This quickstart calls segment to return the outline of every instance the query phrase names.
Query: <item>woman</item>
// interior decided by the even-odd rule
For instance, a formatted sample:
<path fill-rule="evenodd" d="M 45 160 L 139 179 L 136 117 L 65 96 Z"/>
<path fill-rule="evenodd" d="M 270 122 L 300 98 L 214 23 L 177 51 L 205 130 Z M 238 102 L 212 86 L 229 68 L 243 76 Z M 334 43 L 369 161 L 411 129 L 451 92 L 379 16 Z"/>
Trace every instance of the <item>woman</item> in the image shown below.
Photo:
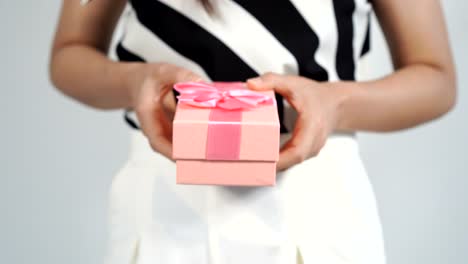
<path fill-rule="evenodd" d="M 456 93 L 455 74 L 440 4 L 437 0 L 375 0 L 370 3 L 364 0 L 288 0 L 265 1 L 241 0 L 132 0 L 123 38 L 117 46 L 118 62 L 110 61 L 106 55 L 114 28 L 126 4 L 126 0 L 95 0 L 84 6 L 73 0 L 64 1 L 51 56 L 51 80 L 62 92 L 90 106 L 102 109 L 135 109 L 140 130 L 133 132 L 130 159 L 114 179 L 111 192 L 111 239 L 108 263 L 368 263 L 377 264 L 385 262 L 382 235 L 373 193 L 359 156 L 359 151 L 353 131 L 394 131 L 412 127 L 440 116 L 453 108 Z M 174 107 L 174 97 L 169 95 L 174 82 L 199 81 L 246 81 L 250 89 L 261 90 L 273 89 L 277 94 L 283 143 L 278 164 L 277 186 L 270 188 L 244 188 L 213 186 L 175 185 L 175 167 L 171 159 L 171 118 Z M 395 72 L 381 79 L 369 81 L 356 81 L 357 64 L 369 49 L 369 14 L 373 8 L 380 22 L 392 54 Z"/>

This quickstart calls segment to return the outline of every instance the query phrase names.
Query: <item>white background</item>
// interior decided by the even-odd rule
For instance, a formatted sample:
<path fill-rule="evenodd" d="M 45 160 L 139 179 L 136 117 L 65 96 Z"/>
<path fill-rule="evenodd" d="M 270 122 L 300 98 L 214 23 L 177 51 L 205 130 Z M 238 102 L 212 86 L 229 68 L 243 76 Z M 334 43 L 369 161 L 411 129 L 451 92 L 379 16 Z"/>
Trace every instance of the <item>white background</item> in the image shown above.
<path fill-rule="evenodd" d="M 49 83 L 47 71 L 49 48 L 60 4 L 60 0 L 36 1 L 12 1 L 0 0 L 0 7 L 0 80 L 1 86 L 0 104 L 0 263 L 78 264 L 101 263 L 106 246 L 107 193 L 112 176 L 124 161 L 128 147 L 128 130 L 121 118 L 121 112 L 101 112 L 84 107 L 58 93 Z M 459 95 L 457 108 L 442 119 L 409 131 L 389 134 L 360 134 L 362 152 L 377 195 L 385 233 L 389 264 L 403 264 L 468 263 L 468 195 L 465 190 L 468 186 L 468 95 L 465 90 L 468 83 L 468 42 L 467 27 L 468 1 L 443 1 L 458 71 Z M 384 41 L 375 24 L 372 33 L 372 53 L 370 60 L 372 76 L 387 74 L 391 69 Z"/>

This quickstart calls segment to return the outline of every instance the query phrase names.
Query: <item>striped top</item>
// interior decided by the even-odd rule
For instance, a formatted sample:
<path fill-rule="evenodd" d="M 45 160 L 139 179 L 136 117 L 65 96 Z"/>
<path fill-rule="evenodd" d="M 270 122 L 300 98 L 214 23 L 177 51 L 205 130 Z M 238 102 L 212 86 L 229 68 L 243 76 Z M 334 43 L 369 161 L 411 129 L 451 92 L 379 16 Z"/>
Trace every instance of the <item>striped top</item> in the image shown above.
<path fill-rule="evenodd" d="M 197 0 L 131 0 L 131 11 L 126 20 L 123 37 L 116 47 L 118 58 L 123 61 L 167 62 L 189 69 L 208 80 L 217 81 L 242 81 L 266 72 L 300 75 L 318 81 L 354 80 L 357 62 L 369 49 L 369 32 L 371 5 L 367 0 L 213 0 L 216 12 L 209 14 Z M 283 120 L 283 99 L 276 94 L 280 119 Z M 282 124 L 282 133 L 286 129 Z"/>

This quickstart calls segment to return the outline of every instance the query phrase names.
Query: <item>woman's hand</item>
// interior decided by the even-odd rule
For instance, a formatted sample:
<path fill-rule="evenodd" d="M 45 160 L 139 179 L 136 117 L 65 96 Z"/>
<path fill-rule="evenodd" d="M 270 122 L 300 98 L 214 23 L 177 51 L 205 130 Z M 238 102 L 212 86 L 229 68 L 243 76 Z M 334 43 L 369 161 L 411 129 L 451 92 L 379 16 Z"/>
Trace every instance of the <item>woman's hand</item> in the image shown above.
<path fill-rule="evenodd" d="M 324 145 L 329 134 L 334 130 L 338 120 L 340 101 L 342 97 L 338 89 L 334 88 L 333 83 L 320 83 L 303 77 L 288 75 L 281 75 L 272 73 L 268 73 L 259 77 L 247 80 L 247 84 L 250 89 L 257 90 L 268 90 L 272 89 L 283 96 L 297 112 L 298 116 L 293 133 L 292 138 L 281 148 L 280 157 L 277 166 L 278 171 L 284 170 L 309 158 L 316 156 Z"/>
<path fill-rule="evenodd" d="M 172 92 L 173 85 L 178 82 L 191 81 L 201 81 L 200 77 L 192 72 L 171 64 L 160 63 L 158 64 L 142 64 L 140 69 L 138 69 L 130 85 L 133 109 L 134 109 L 138 118 L 142 132 L 148 139 L 153 150 L 160 153 L 170 159 L 172 159 L 172 122 L 175 110 L 175 101 Z"/>

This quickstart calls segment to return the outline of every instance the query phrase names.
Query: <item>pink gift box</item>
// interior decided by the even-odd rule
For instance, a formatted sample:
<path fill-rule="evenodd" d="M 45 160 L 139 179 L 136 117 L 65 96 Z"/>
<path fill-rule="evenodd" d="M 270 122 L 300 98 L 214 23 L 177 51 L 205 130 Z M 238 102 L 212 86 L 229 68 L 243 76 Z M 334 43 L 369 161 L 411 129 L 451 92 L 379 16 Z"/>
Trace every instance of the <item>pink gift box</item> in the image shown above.
<path fill-rule="evenodd" d="M 201 107 L 187 104 L 180 96 L 173 123 L 173 157 L 176 161 L 177 177 L 177 184 L 233 185 L 238 186 L 275 186 L 276 174 L 276 165 L 279 155 L 279 141 L 280 135 L 279 120 L 273 91 L 261 92 L 261 97 L 267 95 L 270 103 L 239 109 L 225 109 L 217 107 Z M 246 89 L 244 83 L 214 83 L 210 85 L 224 91 Z M 201 104 L 212 103 L 211 99 L 204 95 L 198 97 L 205 101 Z M 227 102 L 227 108 L 231 107 L 231 103 Z M 196 104 L 198 99 L 194 99 Z"/>

